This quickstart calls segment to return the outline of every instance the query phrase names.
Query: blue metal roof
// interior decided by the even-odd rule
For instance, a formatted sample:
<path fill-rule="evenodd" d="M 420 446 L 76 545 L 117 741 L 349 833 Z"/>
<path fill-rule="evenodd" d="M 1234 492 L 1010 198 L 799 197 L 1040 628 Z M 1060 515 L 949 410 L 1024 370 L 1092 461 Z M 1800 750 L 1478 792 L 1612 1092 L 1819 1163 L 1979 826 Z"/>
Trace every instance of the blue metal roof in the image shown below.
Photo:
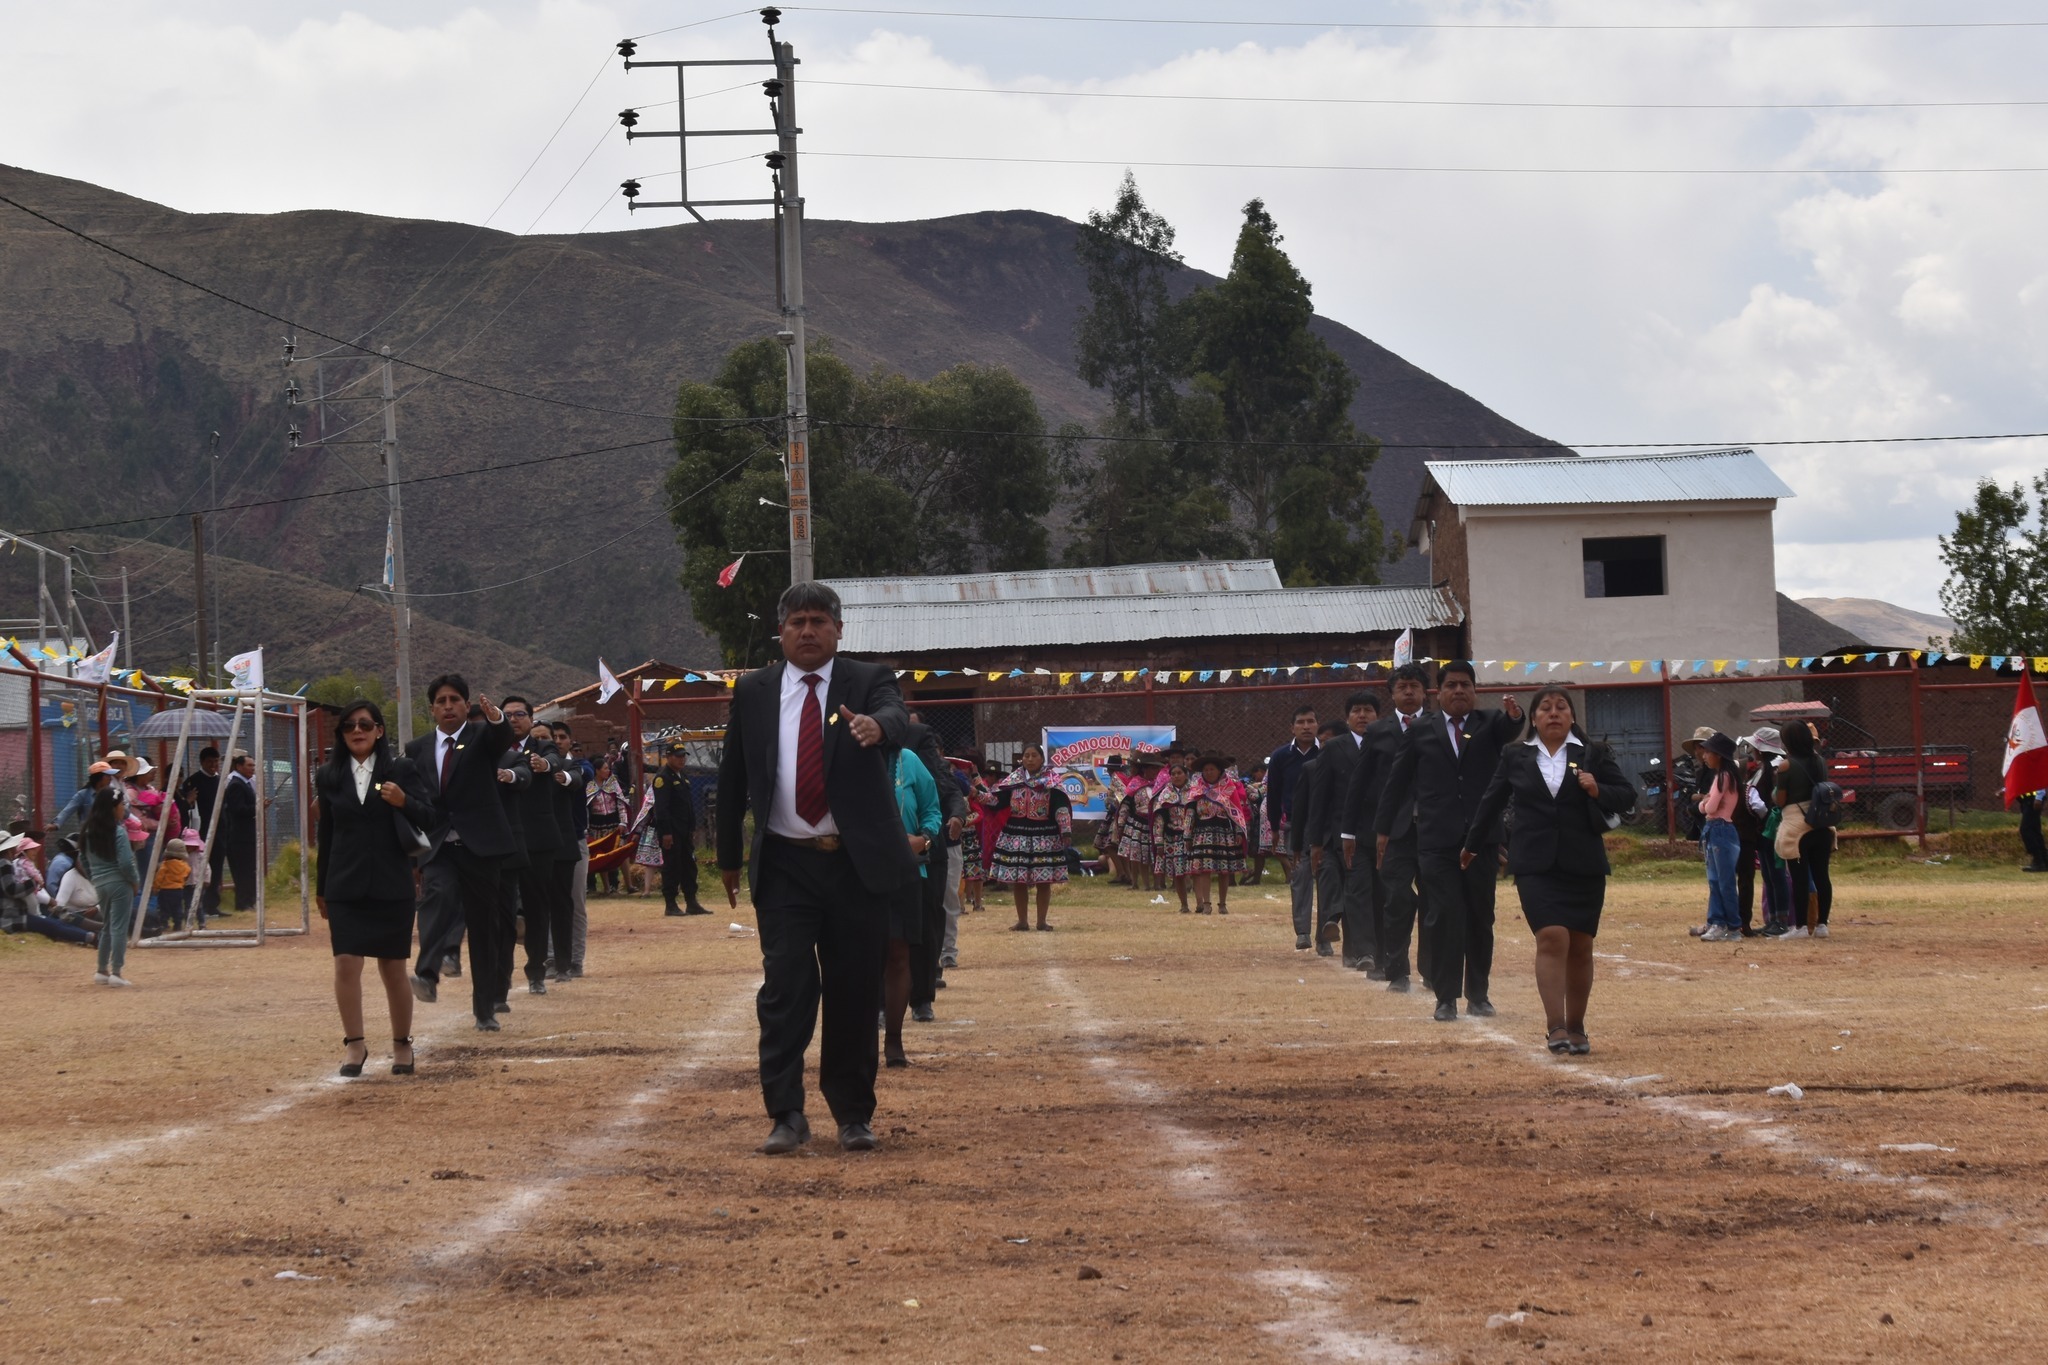
<path fill-rule="evenodd" d="M 1738 448 L 1648 455 L 1543 459 L 1428 461 L 1425 499 L 1433 486 L 1462 508 L 1604 504 L 1774 500 L 1793 497 L 1794 493 L 1752 449 Z"/>

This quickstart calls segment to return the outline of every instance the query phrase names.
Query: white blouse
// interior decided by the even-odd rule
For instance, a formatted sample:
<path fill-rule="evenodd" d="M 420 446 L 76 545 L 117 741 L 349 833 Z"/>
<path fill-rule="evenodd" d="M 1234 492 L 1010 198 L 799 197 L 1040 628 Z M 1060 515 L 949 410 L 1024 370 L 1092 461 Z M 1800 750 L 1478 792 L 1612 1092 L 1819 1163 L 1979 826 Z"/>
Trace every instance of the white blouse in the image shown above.
<path fill-rule="evenodd" d="M 1571 762 L 1569 751 L 1572 743 L 1567 739 L 1553 754 L 1544 747 L 1539 737 L 1533 736 L 1524 742 L 1536 749 L 1539 770 L 1551 794 L 1555 796 L 1559 793 Z"/>
<path fill-rule="evenodd" d="M 372 782 L 374 763 L 374 756 L 370 761 L 352 760 L 353 774 L 359 803 L 367 804 Z"/>

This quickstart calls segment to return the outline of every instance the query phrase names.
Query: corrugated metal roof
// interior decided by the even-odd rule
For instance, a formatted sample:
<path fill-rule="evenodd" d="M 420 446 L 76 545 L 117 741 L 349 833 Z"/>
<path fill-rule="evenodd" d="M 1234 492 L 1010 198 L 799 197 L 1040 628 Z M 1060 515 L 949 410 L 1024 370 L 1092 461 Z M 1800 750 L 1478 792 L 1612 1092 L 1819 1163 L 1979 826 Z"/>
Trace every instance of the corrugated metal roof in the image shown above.
<path fill-rule="evenodd" d="M 1036 599 L 1087 599 L 1146 595 L 1232 592 L 1278 589 L 1282 583 L 1272 559 L 1205 561 L 923 577 L 880 577 L 824 580 L 848 607 L 894 603 L 933 603 Z"/>
<path fill-rule="evenodd" d="M 896 602 L 846 606 L 842 646 L 850 654 L 894 657 L 946 650 L 979 650 L 1245 636 L 1332 636 L 1396 632 L 1458 623 L 1463 614 L 1448 592 L 1438 587 L 1393 586 L 1255 590 L 1231 592 L 1125 595 L 1109 601 L 1050 598 L 961 602 Z"/>
<path fill-rule="evenodd" d="M 1493 461 L 1427 461 L 1428 481 L 1461 507 L 1526 506 L 1788 499 L 1796 495 L 1752 449 L 1738 448 L 1653 455 Z"/>

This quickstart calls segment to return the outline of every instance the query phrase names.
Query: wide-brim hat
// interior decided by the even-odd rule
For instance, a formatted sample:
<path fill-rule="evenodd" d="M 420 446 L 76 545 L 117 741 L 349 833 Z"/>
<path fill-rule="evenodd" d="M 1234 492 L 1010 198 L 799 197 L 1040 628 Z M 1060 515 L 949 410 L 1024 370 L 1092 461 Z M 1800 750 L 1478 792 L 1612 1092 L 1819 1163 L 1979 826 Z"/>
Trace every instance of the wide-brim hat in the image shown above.
<path fill-rule="evenodd" d="M 1761 726 L 1744 741 L 1753 749 L 1764 753 L 1781 754 L 1785 752 L 1779 730 L 1775 726 Z"/>
<path fill-rule="evenodd" d="M 132 760 L 135 766 L 125 775 L 130 778 L 137 777 L 155 772 L 157 768 L 144 757 L 138 756 Z"/>
<path fill-rule="evenodd" d="M 118 749 L 105 754 L 102 761 L 124 778 L 135 776 L 140 768 L 140 760 Z"/>
<path fill-rule="evenodd" d="M 1217 766 L 1220 772 L 1228 772 L 1236 763 L 1234 756 L 1213 752 L 1202 754 L 1193 764 L 1196 771 L 1211 765 Z"/>
<path fill-rule="evenodd" d="M 1726 762 L 1732 763 L 1736 756 L 1736 742 L 1724 733 L 1713 731 L 1704 740 L 1700 741 L 1700 746 L 1703 750 L 1717 754 Z"/>
<path fill-rule="evenodd" d="M 1686 752 L 1696 757 L 1702 745 L 1710 738 L 1718 733 L 1712 726 L 1701 726 L 1696 729 L 1691 738 L 1682 743 L 1681 748 Z"/>
<path fill-rule="evenodd" d="M 23 836 L 17 833 L 0 834 L 0 854 L 13 854 L 25 841 Z"/>
<path fill-rule="evenodd" d="M 204 847 L 204 840 L 197 829 L 188 827 L 184 831 L 179 841 L 187 848 L 198 849 Z"/>

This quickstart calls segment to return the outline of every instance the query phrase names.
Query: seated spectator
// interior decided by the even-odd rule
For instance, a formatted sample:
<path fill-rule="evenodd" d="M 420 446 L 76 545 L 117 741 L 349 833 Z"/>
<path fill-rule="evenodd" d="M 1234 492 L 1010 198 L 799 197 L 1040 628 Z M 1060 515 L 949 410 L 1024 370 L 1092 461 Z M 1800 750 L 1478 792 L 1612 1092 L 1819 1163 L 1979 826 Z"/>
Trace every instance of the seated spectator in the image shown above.
<path fill-rule="evenodd" d="M 56 941 L 91 946 L 98 942 L 93 932 L 43 914 L 41 878 L 29 856 L 37 847 L 16 832 L 0 836 L 0 933 L 35 932 Z"/>

